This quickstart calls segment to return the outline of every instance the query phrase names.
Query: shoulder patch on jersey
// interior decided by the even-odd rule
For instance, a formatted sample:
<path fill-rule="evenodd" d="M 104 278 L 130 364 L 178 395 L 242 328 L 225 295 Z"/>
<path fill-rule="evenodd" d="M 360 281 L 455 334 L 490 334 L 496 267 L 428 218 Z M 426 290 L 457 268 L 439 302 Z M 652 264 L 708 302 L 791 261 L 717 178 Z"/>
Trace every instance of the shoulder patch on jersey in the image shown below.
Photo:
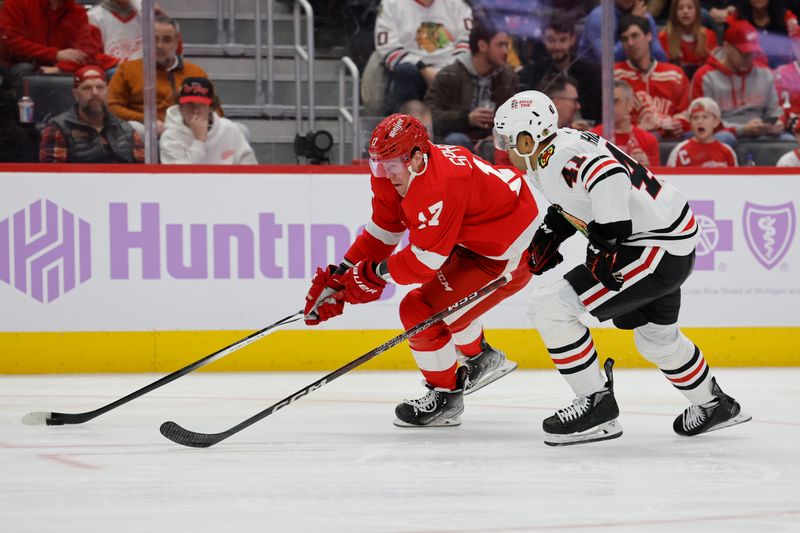
<path fill-rule="evenodd" d="M 555 146 L 551 143 L 547 148 L 540 153 L 538 157 L 538 163 L 540 168 L 544 168 L 548 166 L 550 159 L 555 151 Z"/>

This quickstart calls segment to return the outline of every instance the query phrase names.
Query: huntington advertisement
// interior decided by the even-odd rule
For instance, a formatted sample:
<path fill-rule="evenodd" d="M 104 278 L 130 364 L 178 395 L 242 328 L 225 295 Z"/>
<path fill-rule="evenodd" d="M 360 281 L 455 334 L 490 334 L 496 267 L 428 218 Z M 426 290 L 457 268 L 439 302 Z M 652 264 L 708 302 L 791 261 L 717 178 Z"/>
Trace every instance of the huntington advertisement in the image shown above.
<path fill-rule="evenodd" d="M 367 174 L 186 174 L 22 173 L 0 174 L 4 193 L 0 198 L 0 331 L 150 331 L 251 329 L 300 309 L 315 267 L 339 261 L 370 215 L 370 191 Z M 800 249 L 796 229 L 800 182 L 795 175 L 664 175 L 687 195 L 702 231 L 694 273 L 683 288 L 682 325 L 699 327 L 799 326 L 800 313 L 793 312 L 800 301 Z M 548 282 L 583 260 L 586 241 L 579 234 L 565 243 L 565 261 L 558 269 L 532 281 L 530 286 L 486 315 L 486 327 L 530 328 L 527 318 L 528 296 L 536 284 Z M 345 315 L 320 328 L 343 329 L 398 329 L 397 303 L 407 288 L 390 286 L 379 303 L 351 308 Z"/>

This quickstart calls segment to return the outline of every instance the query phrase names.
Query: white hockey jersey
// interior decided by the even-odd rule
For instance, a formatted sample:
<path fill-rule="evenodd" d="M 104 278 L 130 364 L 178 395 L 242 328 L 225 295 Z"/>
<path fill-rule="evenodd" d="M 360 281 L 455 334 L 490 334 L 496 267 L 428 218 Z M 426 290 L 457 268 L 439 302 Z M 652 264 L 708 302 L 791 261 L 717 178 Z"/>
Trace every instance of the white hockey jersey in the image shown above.
<path fill-rule="evenodd" d="M 91 8 L 87 13 L 90 23 L 98 28 L 101 34 L 105 53 L 119 59 L 120 62 L 138 59 L 142 57 L 142 41 L 141 0 L 132 0 L 131 4 L 135 12 L 127 19 L 122 19 L 115 14 L 105 9 L 99 4 Z"/>
<path fill-rule="evenodd" d="M 408 63 L 415 64 L 420 61 L 436 68 L 442 68 L 451 62 L 456 54 L 469 52 L 468 38 L 472 25 L 472 10 L 464 0 L 434 0 L 430 6 L 426 6 L 414 0 L 383 0 L 376 20 L 375 33 L 375 43 L 386 67 L 392 72 L 399 63 Z"/>
<path fill-rule="evenodd" d="M 700 230 L 686 199 L 679 190 L 659 179 L 613 144 L 593 133 L 564 128 L 559 129 L 552 143 L 541 152 L 536 161 L 533 176 L 529 176 L 534 186 L 540 190 L 551 203 L 560 205 L 563 210 L 587 223 L 593 221 L 600 224 L 628 220 L 632 220 L 633 232 L 622 244 L 626 246 L 657 246 L 674 255 L 688 255 L 694 250 Z"/>

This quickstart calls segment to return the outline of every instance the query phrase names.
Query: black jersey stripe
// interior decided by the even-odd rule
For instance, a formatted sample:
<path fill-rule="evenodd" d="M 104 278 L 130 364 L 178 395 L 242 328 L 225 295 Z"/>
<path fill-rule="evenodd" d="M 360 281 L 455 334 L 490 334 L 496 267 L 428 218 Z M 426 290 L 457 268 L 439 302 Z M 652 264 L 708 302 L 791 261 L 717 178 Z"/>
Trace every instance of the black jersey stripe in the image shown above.
<path fill-rule="evenodd" d="M 691 390 L 696 388 L 705 380 L 709 373 L 709 366 L 705 364 L 705 368 L 701 375 L 689 384 L 687 385 L 678 385 L 672 384 L 676 389 L 683 390 Z"/>
<path fill-rule="evenodd" d="M 581 371 L 589 367 L 597 358 L 597 354 L 596 350 L 593 350 L 592 355 L 587 361 L 581 364 L 574 367 L 563 369 L 559 368 L 558 370 L 560 374 L 566 375 L 573 374 Z"/>
<path fill-rule="evenodd" d="M 600 154 L 589 162 L 589 163 L 584 165 L 581 171 L 580 176 L 581 182 L 584 182 L 587 171 L 596 164 L 602 159 L 610 159 L 609 155 L 604 154 Z"/>
<path fill-rule="evenodd" d="M 682 366 L 676 369 L 668 370 L 661 370 L 664 374 L 671 375 L 677 375 L 685 372 L 694 367 L 698 360 L 700 356 L 700 352 L 699 348 L 695 345 L 694 353 L 692 357 L 689 362 Z"/>
<path fill-rule="evenodd" d="M 673 241 L 687 239 L 694 237 L 699 232 L 699 226 L 695 225 L 694 229 L 690 233 L 675 235 L 662 235 L 658 234 L 654 235 L 644 234 L 635 234 L 634 236 L 627 238 L 624 242 L 624 244 L 646 240 L 661 241 Z"/>
<path fill-rule="evenodd" d="M 587 189 L 587 193 L 591 193 L 592 190 L 597 184 L 605 179 L 617 174 L 626 174 L 627 176 L 627 171 L 620 165 L 619 165 L 607 171 L 594 179 Z"/>
<path fill-rule="evenodd" d="M 590 336 L 590 331 L 587 329 L 584 335 L 577 342 L 567 345 L 555 348 L 548 348 L 548 352 L 552 355 L 562 354 L 571 351 L 576 350 L 588 340 Z"/>
<path fill-rule="evenodd" d="M 661 229 L 654 230 L 650 230 L 649 233 L 670 233 L 674 231 L 686 218 L 689 212 L 689 206 L 687 202 L 683 208 L 679 216 L 669 227 Z"/>

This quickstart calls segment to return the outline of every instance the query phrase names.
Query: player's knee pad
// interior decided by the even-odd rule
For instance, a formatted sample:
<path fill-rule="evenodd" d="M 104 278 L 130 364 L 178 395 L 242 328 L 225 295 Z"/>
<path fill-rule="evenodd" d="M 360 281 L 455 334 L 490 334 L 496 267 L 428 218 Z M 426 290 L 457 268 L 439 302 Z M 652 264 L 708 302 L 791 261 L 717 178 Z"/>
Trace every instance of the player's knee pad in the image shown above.
<path fill-rule="evenodd" d="M 676 324 L 664 325 L 648 323 L 634 329 L 634 341 L 639 352 L 648 360 L 661 367 L 671 367 L 685 359 L 687 355 L 691 356 L 694 350 L 694 345 L 680 330 Z"/>
<path fill-rule="evenodd" d="M 429 318 L 434 314 L 434 310 L 424 297 L 420 289 L 416 289 L 409 292 L 400 303 L 399 308 L 400 317 L 405 329 L 409 329 Z M 440 348 L 450 340 L 450 332 L 448 326 L 441 321 L 410 338 L 409 343 L 412 349 L 423 350 L 435 350 Z"/>
<path fill-rule="evenodd" d="M 531 297 L 527 314 L 533 325 L 541 332 L 554 332 L 575 326 L 578 322 L 578 317 L 586 310 L 577 294 L 569 283 L 564 278 L 550 285 L 534 290 Z"/>

